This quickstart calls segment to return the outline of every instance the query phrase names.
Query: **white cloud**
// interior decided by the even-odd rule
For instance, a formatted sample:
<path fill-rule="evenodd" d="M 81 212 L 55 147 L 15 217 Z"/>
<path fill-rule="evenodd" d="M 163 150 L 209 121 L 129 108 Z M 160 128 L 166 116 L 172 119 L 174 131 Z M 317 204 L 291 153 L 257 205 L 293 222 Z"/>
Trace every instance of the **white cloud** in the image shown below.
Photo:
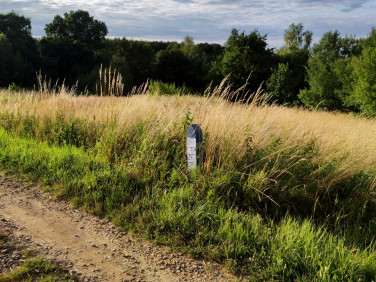
<path fill-rule="evenodd" d="M 285 0 L 281 1 L 267 0 L 167 0 L 163 1 L 155 0 L 64 0 L 1 0 L 0 9 L 3 13 L 13 10 L 32 19 L 34 35 L 43 35 L 45 24 L 50 23 L 55 15 L 78 9 L 86 10 L 97 19 L 104 21 L 108 27 L 110 36 L 121 36 L 163 40 L 182 40 L 187 33 L 197 41 L 224 42 L 228 37 L 232 28 L 248 31 L 258 28 L 261 34 L 268 34 L 271 47 L 283 45 L 283 31 L 293 22 L 302 22 L 306 29 L 311 29 L 318 38 L 325 32 L 332 29 L 337 29 L 343 34 L 354 34 L 358 36 L 364 36 L 368 34 L 375 23 L 374 18 L 376 8 L 372 1 L 350 0 Z"/>

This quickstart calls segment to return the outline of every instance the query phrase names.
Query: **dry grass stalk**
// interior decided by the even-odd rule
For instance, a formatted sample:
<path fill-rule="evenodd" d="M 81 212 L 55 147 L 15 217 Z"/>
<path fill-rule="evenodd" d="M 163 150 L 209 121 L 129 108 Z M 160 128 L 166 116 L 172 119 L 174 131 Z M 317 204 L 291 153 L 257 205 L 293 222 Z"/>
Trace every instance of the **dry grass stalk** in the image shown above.
<path fill-rule="evenodd" d="M 147 94 L 148 92 L 150 83 L 149 79 L 144 83 L 139 86 L 140 87 L 134 86 L 131 91 L 128 95 L 134 95 Z"/>
<path fill-rule="evenodd" d="M 123 96 L 124 92 L 124 88 L 123 79 L 122 75 L 115 69 L 112 70 L 111 67 L 103 69 L 103 68 L 102 64 L 99 70 L 99 81 L 97 85 L 96 86 L 96 91 L 99 96 Z"/>
<path fill-rule="evenodd" d="M 53 85 L 51 78 L 47 80 L 47 77 L 42 75 L 41 71 L 38 72 L 40 73 L 36 73 L 37 81 L 37 89 L 36 91 L 34 86 L 34 91 L 31 93 L 37 97 L 41 98 L 45 96 L 58 95 L 65 95 L 72 96 L 76 94 L 77 90 L 77 86 L 78 82 L 73 86 L 69 87 L 65 85 L 65 81 L 64 79 L 61 85 L 59 85 L 59 80 L 57 80 Z"/>

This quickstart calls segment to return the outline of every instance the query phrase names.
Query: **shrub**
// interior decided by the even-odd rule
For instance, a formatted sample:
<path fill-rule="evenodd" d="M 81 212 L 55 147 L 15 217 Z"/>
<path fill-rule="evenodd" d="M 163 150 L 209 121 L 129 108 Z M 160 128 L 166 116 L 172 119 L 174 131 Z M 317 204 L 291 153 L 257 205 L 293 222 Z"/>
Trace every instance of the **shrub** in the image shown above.
<path fill-rule="evenodd" d="M 168 95 L 172 95 L 176 94 L 179 95 L 183 95 L 192 94 L 193 92 L 191 89 L 183 85 L 182 87 L 178 87 L 173 83 L 164 83 L 160 81 L 151 81 L 150 83 L 149 90 L 149 94 L 153 95 L 157 94 Z"/>
<path fill-rule="evenodd" d="M 19 86 L 14 83 L 13 82 L 10 86 L 9 84 L 8 90 L 11 92 L 19 92 L 21 90 L 20 86 Z"/>

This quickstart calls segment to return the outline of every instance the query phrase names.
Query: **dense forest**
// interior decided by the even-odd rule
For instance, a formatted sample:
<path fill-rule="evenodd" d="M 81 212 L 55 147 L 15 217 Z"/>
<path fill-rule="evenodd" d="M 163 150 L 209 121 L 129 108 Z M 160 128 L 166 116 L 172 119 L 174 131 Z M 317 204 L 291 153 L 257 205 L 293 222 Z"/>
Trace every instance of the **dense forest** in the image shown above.
<path fill-rule="evenodd" d="M 284 32 L 285 45 L 279 49 L 268 48 L 267 35 L 263 35 L 256 29 L 248 34 L 233 29 L 225 45 L 203 43 L 195 44 L 193 38 L 187 35 L 182 42 L 154 42 L 130 40 L 125 38 L 107 39 L 108 30 L 105 23 L 95 19 L 86 11 L 79 10 L 56 16 L 45 28 L 46 35 L 37 39 L 32 37 L 30 19 L 13 12 L 0 15 L 0 87 L 19 88 L 32 88 L 36 83 L 36 73 L 40 73 L 48 79 L 69 85 L 77 85 L 77 90 L 95 94 L 99 77 L 98 72 L 100 68 L 110 68 L 120 73 L 124 84 L 123 94 L 125 95 L 136 85 L 140 85 L 148 80 L 170 83 L 196 93 L 202 93 L 210 84 L 216 85 L 226 76 L 234 89 L 243 86 L 248 79 L 247 89 L 241 93 L 252 93 L 261 86 L 270 97 L 270 102 L 287 105 L 350 112 L 357 112 L 371 116 L 376 114 L 376 31 L 374 27 L 366 39 L 353 36 L 341 36 L 337 30 L 326 32 L 318 42 L 312 45 L 313 32 L 305 30 L 303 24 L 292 23 Z"/>

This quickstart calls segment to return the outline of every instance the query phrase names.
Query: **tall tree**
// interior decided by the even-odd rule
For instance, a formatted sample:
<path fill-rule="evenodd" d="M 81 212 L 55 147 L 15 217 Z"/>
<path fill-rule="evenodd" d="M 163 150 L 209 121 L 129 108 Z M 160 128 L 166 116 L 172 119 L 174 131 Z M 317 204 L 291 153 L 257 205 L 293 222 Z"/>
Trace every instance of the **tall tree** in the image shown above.
<path fill-rule="evenodd" d="M 267 80 L 271 73 L 271 68 L 275 62 L 273 50 L 268 48 L 266 43 L 267 35 L 262 36 L 256 29 L 248 35 L 243 32 L 239 34 L 238 30 L 233 29 L 225 45 L 224 55 L 221 64 L 221 71 L 223 76 L 230 74 L 230 82 L 236 87 L 240 87 L 244 85 L 249 75 L 251 74 L 251 78 L 249 82 L 248 89 L 251 91 L 256 91 L 261 84 Z"/>
<path fill-rule="evenodd" d="M 14 82 L 27 86 L 32 86 L 34 75 L 33 69 L 37 68 L 39 64 L 39 57 L 37 52 L 36 43 L 31 34 L 31 23 L 30 19 L 18 14 L 14 12 L 11 12 L 6 14 L 0 14 L 0 34 L 4 34 L 11 46 L 12 52 L 9 56 L 17 61 L 17 66 L 22 66 L 23 69 L 18 69 L 16 76 L 12 75 Z M 14 66 L 8 65 L 9 71 L 15 70 Z M 4 38 L 2 45 L 6 44 Z"/>
<path fill-rule="evenodd" d="M 116 43 L 113 50 L 117 56 L 122 57 L 127 61 L 127 69 L 131 72 L 127 74 L 123 74 L 124 77 L 128 76 L 132 76 L 133 80 L 136 85 L 139 85 L 143 83 L 149 78 L 151 78 L 153 71 L 155 56 L 154 52 L 149 42 L 143 41 L 128 40 L 125 38 L 121 39 L 116 39 Z"/>
<path fill-rule="evenodd" d="M 46 36 L 40 41 L 40 49 L 43 57 L 42 66 L 42 71 L 55 79 L 64 79 L 69 84 L 75 84 L 79 78 L 84 82 L 93 81 L 92 69 L 97 70 L 102 62 L 96 61 L 96 53 L 104 46 L 105 38 L 108 31 L 105 23 L 94 19 L 87 11 L 78 10 L 65 13 L 63 17 L 56 15 L 51 23 L 45 26 Z M 79 82 L 80 90 L 84 90 L 86 86 Z M 89 88 L 93 88 L 94 83 L 90 83 Z"/>
<path fill-rule="evenodd" d="M 96 47 L 103 42 L 108 32 L 108 30 L 104 22 L 96 20 L 86 11 L 80 10 L 75 11 L 70 11 L 69 13 L 65 13 L 63 17 L 56 15 L 51 23 L 46 25 L 45 29 L 47 37 L 50 37 L 60 39 L 64 41 L 78 42 L 87 45 L 91 47 Z"/>
<path fill-rule="evenodd" d="M 18 51 L 27 43 L 32 39 L 31 30 L 31 23 L 30 18 L 23 17 L 14 12 L 11 12 L 6 14 L 0 14 L 0 33 L 5 34 L 14 49 Z"/>
<path fill-rule="evenodd" d="M 308 30 L 304 31 L 304 28 L 302 23 L 297 23 L 299 24 L 292 23 L 289 27 L 289 28 L 285 30 L 284 35 L 284 40 L 288 49 L 300 49 L 302 48 L 307 49 L 309 48 L 312 41 L 312 37 L 313 35 L 312 31 Z"/>
<path fill-rule="evenodd" d="M 305 32 L 302 23 L 295 24 L 293 22 L 285 32 L 284 36 L 285 44 L 276 52 L 279 55 L 280 63 L 277 67 L 273 69 L 273 72 L 267 82 L 267 91 L 272 97 L 272 101 L 282 104 L 290 104 L 299 105 L 301 103 L 298 97 L 299 91 L 308 86 L 305 80 L 306 72 L 306 68 L 309 56 L 309 49 L 313 33 L 307 29 Z"/>
<path fill-rule="evenodd" d="M 22 84 L 25 77 L 25 71 L 29 70 L 27 66 L 19 53 L 15 53 L 12 49 L 12 45 L 8 39 L 4 34 L 0 34 L 0 87 L 6 87 L 12 83 Z"/>
<path fill-rule="evenodd" d="M 312 54 L 308 62 L 307 77 L 309 85 L 309 89 L 302 90 L 299 95 L 300 98 L 307 107 L 316 108 L 316 107 L 329 110 L 342 110 L 347 109 L 347 101 L 346 92 L 348 95 L 348 87 L 346 86 L 346 91 L 342 91 L 344 88 L 344 81 L 340 76 L 339 59 L 343 59 L 340 64 L 344 70 L 347 68 L 344 64 L 349 62 L 349 60 L 343 60 L 358 54 L 359 50 L 358 41 L 352 37 L 348 37 L 342 38 L 337 30 L 335 31 L 330 31 L 325 33 L 319 42 L 312 47 Z M 348 74 L 347 70 L 346 72 L 342 72 L 342 74 Z"/>
<path fill-rule="evenodd" d="M 183 53 L 187 55 L 189 57 L 193 57 L 194 55 L 195 50 L 195 46 L 194 41 L 192 36 L 186 35 L 182 43 L 182 49 Z"/>
<path fill-rule="evenodd" d="M 281 104 L 294 104 L 296 98 L 294 86 L 292 82 L 294 81 L 293 73 L 288 63 L 279 63 L 277 67 L 273 71 L 267 82 L 267 89 L 268 93 L 272 95 L 272 101 Z"/>
<path fill-rule="evenodd" d="M 180 86 L 186 83 L 189 78 L 190 78 L 192 71 L 190 67 L 190 61 L 188 57 L 178 48 L 170 48 L 158 52 L 156 56 L 156 67 L 154 77 L 165 82 L 173 83 L 174 82 Z"/>
<path fill-rule="evenodd" d="M 376 116 L 376 28 L 373 28 L 369 36 L 365 40 L 363 45 L 363 49 L 361 55 L 353 60 L 354 75 L 355 77 L 354 91 L 351 100 L 352 104 L 358 105 L 363 112 L 369 115 Z"/>

